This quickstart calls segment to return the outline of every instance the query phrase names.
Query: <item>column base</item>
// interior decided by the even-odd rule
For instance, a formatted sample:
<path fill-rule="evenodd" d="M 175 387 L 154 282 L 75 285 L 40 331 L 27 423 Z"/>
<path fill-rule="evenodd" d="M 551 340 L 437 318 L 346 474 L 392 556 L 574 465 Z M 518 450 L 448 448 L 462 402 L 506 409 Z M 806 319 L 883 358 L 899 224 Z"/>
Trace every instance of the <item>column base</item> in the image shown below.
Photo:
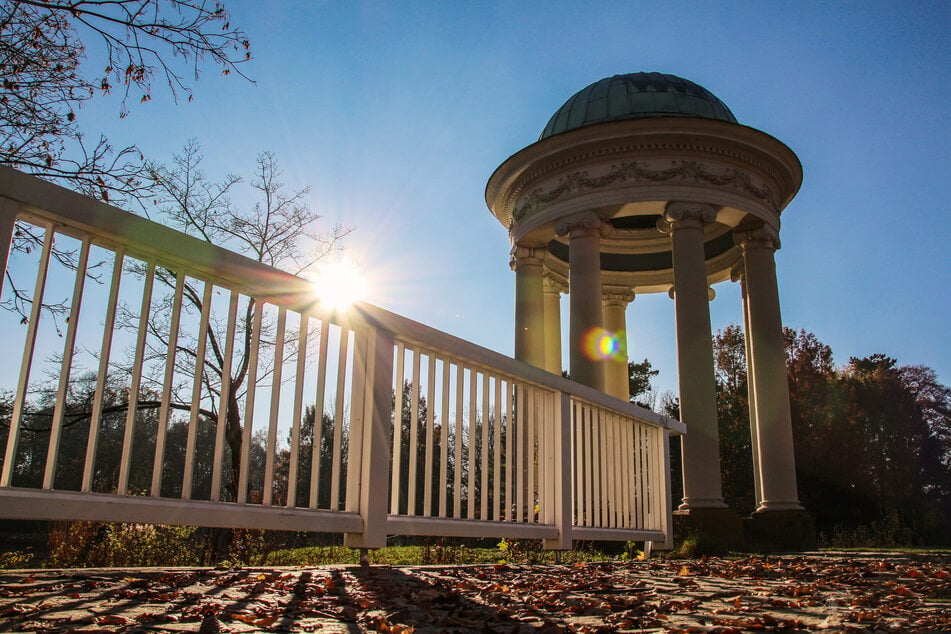
<path fill-rule="evenodd" d="M 799 552 L 816 549 L 817 545 L 815 526 L 812 516 L 803 509 L 797 510 L 762 510 L 743 520 L 745 536 L 748 549 L 760 552 Z"/>
<path fill-rule="evenodd" d="M 688 539 L 696 539 L 698 554 L 714 553 L 741 550 L 745 547 L 743 521 L 737 513 L 728 507 L 722 508 L 694 508 L 673 511 L 673 525 L 675 542 L 682 542 Z"/>

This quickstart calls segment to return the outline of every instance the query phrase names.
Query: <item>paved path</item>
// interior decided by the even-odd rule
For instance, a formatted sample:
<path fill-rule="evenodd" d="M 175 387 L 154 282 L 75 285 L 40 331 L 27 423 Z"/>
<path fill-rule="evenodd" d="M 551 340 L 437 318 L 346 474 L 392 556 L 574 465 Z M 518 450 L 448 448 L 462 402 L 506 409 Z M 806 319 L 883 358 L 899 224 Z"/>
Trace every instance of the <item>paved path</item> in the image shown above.
<path fill-rule="evenodd" d="M 734 632 L 757 630 L 812 631 L 951 631 L 951 557 L 822 556 L 719 558 L 555 566 L 525 565 L 411 567 L 337 567 L 223 570 L 217 569 L 101 569 L 41 571 L 0 571 L 0 631 L 111 632 L 241 632 L 245 631 L 344 632 L 609 632 L 613 631 Z"/>

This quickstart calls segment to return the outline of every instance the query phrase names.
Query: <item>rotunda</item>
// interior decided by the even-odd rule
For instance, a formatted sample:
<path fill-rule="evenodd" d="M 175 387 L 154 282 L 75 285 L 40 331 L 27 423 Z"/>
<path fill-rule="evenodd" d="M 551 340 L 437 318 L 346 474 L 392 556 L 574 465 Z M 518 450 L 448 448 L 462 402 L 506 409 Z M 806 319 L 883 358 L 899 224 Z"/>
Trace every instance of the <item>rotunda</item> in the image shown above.
<path fill-rule="evenodd" d="M 683 441 L 684 497 L 679 511 L 694 514 L 726 508 L 722 497 L 709 300 L 713 299 L 712 285 L 729 280 L 741 283 L 748 361 L 757 513 L 802 512 L 798 499 L 774 252 L 779 246 L 780 215 L 802 185 L 802 168 L 794 152 L 772 136 L 739 123 L 727 106 L 710 91 L 686 79 L 667 74 L 639 72 L 600 79 L 579 91 L 554 113 L 535 142 L 502 162 L 486 184 L 486 205 L 508 231 L 512 247 L 510 264 L 515 272 L 515 357 L 554 373 L 562 372 L 560 293 L 569 293 L 569 370 L 571 378 L 627 401 L 626 307 L 639 293 L 670 293 L 675 305 L 681 419 L 689 430 Z"/>

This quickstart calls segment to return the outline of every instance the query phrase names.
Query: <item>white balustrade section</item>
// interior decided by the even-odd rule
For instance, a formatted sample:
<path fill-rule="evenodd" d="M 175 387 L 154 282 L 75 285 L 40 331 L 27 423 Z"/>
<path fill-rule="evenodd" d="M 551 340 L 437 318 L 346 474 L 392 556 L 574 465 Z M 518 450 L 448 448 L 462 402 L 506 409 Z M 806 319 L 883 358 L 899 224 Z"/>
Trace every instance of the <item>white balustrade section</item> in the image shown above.
<path fill-rule="evenodd" d="M 23 346 L 20 367 L 0 379 L 0 518 L 95 520 L 337 532 L 353 547 L 381 547 L 392 534 L 474 537 L 542 538 L 548 548 L 565 549 L 576 539 L 643 540 L 670 546 L 671 516 L 668 437 L 685 431 L 679 423 L 363 302 L 341 312 L 324 308 L 308 282 L 153 222 L 7 168 L 0 168 L 0 246 L 4 259 L 3 299 L 8 310 L 18 302 L 22 318 L 3 331 L 4 347 Z"/>

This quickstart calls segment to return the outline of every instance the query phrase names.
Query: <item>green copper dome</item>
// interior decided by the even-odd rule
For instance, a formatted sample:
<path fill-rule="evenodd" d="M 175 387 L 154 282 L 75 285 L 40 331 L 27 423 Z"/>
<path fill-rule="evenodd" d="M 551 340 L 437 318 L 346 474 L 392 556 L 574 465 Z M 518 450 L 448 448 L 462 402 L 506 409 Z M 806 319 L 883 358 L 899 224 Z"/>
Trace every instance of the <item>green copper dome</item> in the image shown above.
<path fill-rule="evenodd" d="M 668 74 L 640 72 L 605 78 L 591 84 L 571 97 L 551 118 L 540 136 L 539 140 L 586 126 L 613 121 L 654 117 L 689 117 L 713 119 L 735 123 L 736 119 L 724 103 L 709 91 L 695 83 L 677 76 Z"/>

